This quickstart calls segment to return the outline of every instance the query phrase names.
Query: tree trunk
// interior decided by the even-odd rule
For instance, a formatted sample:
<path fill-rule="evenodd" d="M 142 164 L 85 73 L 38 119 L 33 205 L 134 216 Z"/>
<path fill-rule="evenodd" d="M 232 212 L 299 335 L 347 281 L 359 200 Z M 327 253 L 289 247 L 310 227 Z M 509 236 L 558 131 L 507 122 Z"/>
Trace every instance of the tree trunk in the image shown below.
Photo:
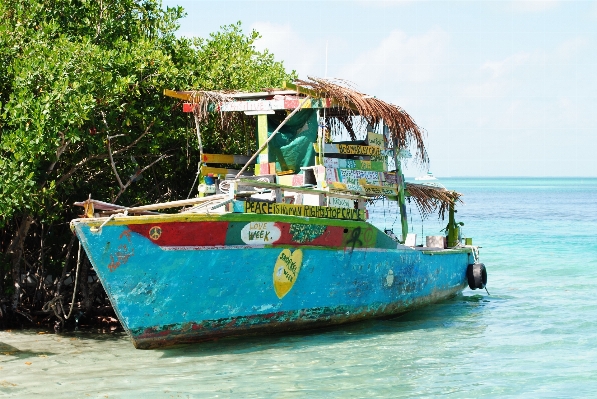
<path fill-rule="evenodd" d="M 89 299 L 89 286 L 87 281 L 88 279 L 88 272 L 90 264 L 86 257 L 82 254 L 84 258 L 81 262 L 81 266 L 79 284 L 81 292 L 82 297 L 83 311 L 87 314 L 90 310 L 91 304 Z"/>
<path fill-rule="evenodd" d="M 32 217 L 29 215 L 24 215 L 21 219 L 20 225 L 8 248 L 7 252 L 11 256 L 12 276 L 15 289 L 13 297 L 13 302 L 12 307 L 13 311 L 16 311 L 20 301 L 21 289 L 21 261 L 24 250 L 24 242 L 30 227 L 33 221 Z"/>

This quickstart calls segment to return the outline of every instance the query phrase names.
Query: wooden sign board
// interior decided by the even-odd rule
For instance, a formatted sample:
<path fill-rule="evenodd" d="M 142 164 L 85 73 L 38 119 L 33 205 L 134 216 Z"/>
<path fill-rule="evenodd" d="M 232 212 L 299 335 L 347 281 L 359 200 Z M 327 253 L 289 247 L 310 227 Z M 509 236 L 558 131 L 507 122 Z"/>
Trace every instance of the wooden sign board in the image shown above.
<path fill-rule="evenodd" d="M 278 110 L 285 109 L 284 104 L 284 100 L 262 100 L 258 101 L 234 101 L 223 103 L 220 107 L 220 111 L 224 112 L 231 111 L 261 111 Z"/>
<path fill-rule="evenodd" d="M 298 205 L 281 203 L 257 202 L 252 202 L 246 201 L 244 204 L 244 212 L 258 214 L 272 214 L 293 216 L 308 217 L 364 221 L 366 217 L 364 210 L 321 206 Z"/>
<path fill-rule="evenodd" d="M 333 207 L 352 209 L 354 208 L 354 200 L 352 200 L 345 198 L 332 197 L 328 197 L 328 206 Z"/>
<path fill-rule="evenodd" d="M 240 111 L 271 111 L 297 108 L 302 103 L 302 109 L 315 108 L 326 108 L 330 107 L 332 103 L 331 99 L 309 99 L 305 101 L 304 98 L 300 98 L 295 96 L 286 96 L 280 99 L 264 100 L 233 101 L 222 103 L 219 110 L 223 112 Z"/>
<path fill-rule="evenodd" d="M 340 169 L 338 168 L 346 169 L 361 170 L 381 172 L 387 171 L 387 164 L 384 162 L 379 162 L 359 160 L 332 158 L 324 157 L 324 167 L 329 168 Z"/>
<path fill-rule="evenodd" d="M 368 132 L 368 142 L 369 146 L 371 146 L 378 147 L 382 149 L 385 149 L 385 143 L 383 135 L 374 133 L 372 132 Z"/>
<path fill-rule="evenodd" d="M 324 144 L 324 153 L 331 154 L 338 154 L 361 155 L 369 156 L 373 155 L 377 156 L 381 155 L 381 149 L 378 147 L 366 146 L 362 145 L 340 144 Z"/>
<path fill-rule="evenodd" d="M 380 173 L 378 172 L 344 169 L 339 169 L 339 173 L 340 181 L 347 184 L 359 184 L 360 179 L 365 179 L 368 184 L 375 185 L 381 185 Z"/>
<path fill-rule="evenodd" d="M 392 196 L 397 196 L 398 192 L 396 188 L 394 187 L 375 186 L 373 185 L 366 185 L 363 187 L 367 195 Z"/>

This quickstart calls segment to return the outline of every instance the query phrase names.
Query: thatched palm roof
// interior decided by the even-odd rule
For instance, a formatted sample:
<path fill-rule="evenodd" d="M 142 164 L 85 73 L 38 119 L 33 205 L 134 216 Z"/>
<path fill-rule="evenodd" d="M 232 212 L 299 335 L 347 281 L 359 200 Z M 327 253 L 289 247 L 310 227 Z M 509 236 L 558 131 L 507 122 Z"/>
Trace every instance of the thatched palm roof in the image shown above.
<path fill-rule="evenodd" d="M 308 95 L 314 98 L 330 99 L 333 109 L 327 114 L 330 124 L 338 123 L 346 127 L 352 138 L 356 141 L 354 121 L 349 116 L 357 115 L 361 116 L 372 126 L 379 126 L 382 122 L 388 128 L 393 142 L 398 148 L 409 148 L 413 143 L 416 148 L 415 159 L 422 164 L 428 164 L 428 157 L 424 143 L 424 130 L 418 126 L 409 114 L 399 106 L 385 102 L 374 97 L 357 91 L 346 81 L 337 79 L 324 79 L 309 77 L 308 80 L 298 80 L 292 84 L 285 84 L 285 89 L 268 89 L 258 93 L 244 93 L 236 91 L 191 91 L 179 92 L 167 91 L 167 95 L 192 102 L 196 104 L 195 113 L 198 119 L 202 121 L 208 118 L 211 112 L 217 109 L 222 103 L 240 100 L 254 99 L 271 96 L 278 94 L 291 94 Z M 219 114 L 223 121 L 229 122 L 235 119 L 232 112 L 225 115 Z"/>
<path fill-rule="evenodd" d="M 458 202 L 462 203 L 461 194 L 455 191 L 451 191 L 444 188 L 430 185 L 409 183 L 406 181 L 405 186 L 407 192 L 413 199 L 420 213 L 424 217 L 426 217 L 437 210 L 440 218 L 444 218 L 446 210 L 448 210 L 450 205 L 454 205 Z"/>
<path fill-rule="evenodd" d="M 294 83 L 300 93 L 308 94 L 314 97 L 331 99 L 336 106 L 344 109 L 348 115 L 361 115 L 370 125 L 374 126 L 384 123 L 388 128 L 394 143 L 400 148 L 409 148 L 412 143 L 416 148 L 416 159 L 423 164 L 428 163 L 428 157 L 424 143 L 424 130 L 419 127 L 408 113 L 399 106 L 385 102 L 374 97 L 354 90 L 345 80 L 335 80 L 310 77 L 308 80 L 299 80 Z"/>

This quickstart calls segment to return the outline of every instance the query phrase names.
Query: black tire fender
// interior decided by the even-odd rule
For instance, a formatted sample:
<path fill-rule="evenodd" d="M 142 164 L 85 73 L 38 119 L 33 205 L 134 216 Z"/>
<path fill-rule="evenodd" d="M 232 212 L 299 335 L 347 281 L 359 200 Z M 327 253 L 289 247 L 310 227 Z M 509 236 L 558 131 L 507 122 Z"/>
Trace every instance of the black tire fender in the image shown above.
<path fill-rule="evenodd" d="M 485 265 L 482 263 L 476 263 L 472 264 L 469 264 L 467 268 L 467 274 L 466 272 L 469 288 L 472 290 L 485 288 L 487 281 L 487 273 Z"/>

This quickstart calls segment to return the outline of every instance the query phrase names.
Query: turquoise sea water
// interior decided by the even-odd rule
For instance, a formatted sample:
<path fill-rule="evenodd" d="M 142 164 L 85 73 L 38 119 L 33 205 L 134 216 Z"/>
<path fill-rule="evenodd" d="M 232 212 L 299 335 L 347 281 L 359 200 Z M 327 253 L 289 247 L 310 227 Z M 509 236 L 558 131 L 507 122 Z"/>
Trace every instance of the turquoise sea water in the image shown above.
<path fill-rule="evenodd" d="M 372 321 L 307 333 L 227 340 L 166 350 L 136 351 L 124 334 L 94 334 L 87 332 L 73 332 L 61 335 L 39 334 L 35 331 L 0 331 L 0 397 L 121 398 L 256 397 L 371 397 L 536 398 L 597 397 L 597 179 L 440 179 L 445 186 L 464 193 L 465 205 L 459 208 L 456 220 L 465 222 L 464 233 L 481 246 L 481 261 L 487 265 L 489 276 L 488 293 L 468 290 L 453 299 L 412 312 L 394 320 Z M 397 233 L 400 225 L 381 206 L 372 210 L 373 221 L 381 227 L 393 227 Z M 437 234 L 444 224 L 432 216 L 424 224 L 424 235 Z M 421 234 L 420 218 L 415 214 L 413 218 L 413 232 Z"/>

